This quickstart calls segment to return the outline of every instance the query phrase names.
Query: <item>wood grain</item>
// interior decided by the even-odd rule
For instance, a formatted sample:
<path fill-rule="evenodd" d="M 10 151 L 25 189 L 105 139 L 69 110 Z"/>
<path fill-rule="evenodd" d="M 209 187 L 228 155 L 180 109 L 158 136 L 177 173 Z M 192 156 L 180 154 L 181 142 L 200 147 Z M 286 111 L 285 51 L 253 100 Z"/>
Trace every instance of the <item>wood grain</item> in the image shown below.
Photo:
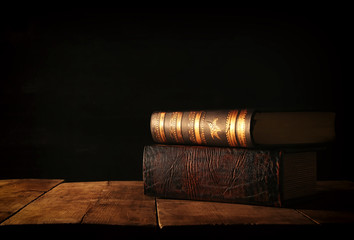
<path fill-rule="evenodd" d="M 107 182 L 79 182 L 75 183 L 63 183 L 46 194 L 42 196 L 23 209 L 14 216 L 2 223 L 3 225 L 22 224 L 70 224 L 79 223 L 88 210 L 98 199 L 103 189 L 107 184 Z"/>
<path fill-rule="evenodd" d="M 139 181 L 70 182 L 64 183 L 60 180 L 30 179 L 20 180 L 0 180 L 0 212 L 5 219 L 0 225 L 40 226 L 40 224 L 73 226 L 72 224 L 91 226 L 123 226 L 119 229 L 130 227 L 147 227 L 154 230 L 156 226 L 165 229 L 170 229 L 174 227 L 184 226 L 188 228 L 216 226 L 228 226 L 238 229 L 253 229 L 253 226 L 284 228 L 288 226 L 303 226 L 308 227 L 333 225 L 337 226 L 341 223 L 354 224 L 354 183 L 347 181 L 319 181 L 317 187 L 318 193 L 314 198 L 298 203 L 290 208 L 283 208 L 238 204 L 198 201 L 170 199 L 157 199 L 143 194 L 143 182 Z"/>
<path fill-rule="evenodd" d="M 175 200 L 167 199 L 156 199 L 157 203 L 158 218 L 160 228 L 171 226 L 184 226 L 217 225 L 285 225 L 283 224 L 302 225 L 315 224 L 315 223 L 293 209 L 268 207 L 261 206 L 237 204 L 219 203 L 196 201 Z"/>
<path fill-rule="evenodd" d="M 26 224 L 79 224 L 83 223 L 88 224 L 129 225 L 156 225 L 155 199 L 144 195 L 142 182 L 112 182 L 104 181 L 102 182 L 86 182 L 64 183 L 49 192 L 36 200 L 9 219 L 3 223 L 3 225 Z"/>
<path fill-rule="evenodd" d="M 144 195 L 143 190 L 143 183 L 136 181 L 124 181 L 120 182 L 116 181 L 114 182 L 108 182 L 108 184 L 103 191 L 99 200 L 89 209 L 82 222 L 86 224 L 102 224 L 128 226 L 156 226 L 156 221 L 155 198 Z"/>
<path fill-rule="evenodd" d="M 44 193 L 61 183 L 64 180 L 54 179 L 10 179 L 8 180 L 0 180 L 0 223 L 3 221 L 40 196 Z"/>

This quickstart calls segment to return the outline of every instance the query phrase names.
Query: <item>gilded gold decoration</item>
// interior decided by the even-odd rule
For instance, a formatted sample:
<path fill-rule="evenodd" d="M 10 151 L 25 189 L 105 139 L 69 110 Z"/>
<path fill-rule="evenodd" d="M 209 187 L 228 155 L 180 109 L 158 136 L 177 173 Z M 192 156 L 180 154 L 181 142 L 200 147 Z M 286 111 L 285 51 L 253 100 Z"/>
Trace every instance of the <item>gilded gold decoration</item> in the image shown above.
<path fill-rule="evenodd" d="M 188 121 L 189 119 L 188 124 L 188 133 L 189 139 L 192 143 L 196 143 L 195 133 L 194 128 L 195 126 L 194 125 L 196 113 L 195 111 L 191 111 L 190 113 L 189 111 Z"/>
<path fill-rule="evenodd" d="M 211 145 L 237 147 L 252 147 L 251 123 L 253 112 L 246 109 L 241 110 L 235 109 L 230 110 L 208 111 L 165 112 L 156 112 L 151 115 L 151 131 L 154 141 L 161 143 L 169 143 L 203 145 Z"/>
<path fill-rule="evenodd" d="M 229 146 L 236 147 L 234 146 L 238 146 L 237 140 L 236 137 L 236 130 L 235 125 L 236 127 L 236 122 L 238 111 L 239 110 L 231 110 L 233 111 L 229 111 L 226 121 L 226 135 Z"/>
<path fill-rule="evenodd" d="M 169 115 L 166 115 L 165 119 L 165 123 L 167 121 L 169 121 L 169 125 L 165 126 L 166 130 L 168 129 L 166 127 L 169 126 L 169 131 L 168 131 L 170 139 L 172 139 L 173 142 L 180 143 L 184 143 L 183 137 L 182 134 L 182 120 L 183 112 L 173 112 Z"/>
<path fill-rule="evenodd" d="M 166 142 L 166 138 L 164 128 L 164 121 L 166 113 L 165 112 L 161 112 L 160 114 L 159 125 L 159 131 L 161 139 L 161 142 L 164 143 Z"/>
<path fill-rule="evenodd" d="M 201 116 L 200 125 L 201 135 L 202 141 L 204 145 L 207 145 L 207 141 L 206 139 L 204 127 L 206 125 L 205 123 L 206 113 L 207 112 L 203 111 Z"/>
<path fill-rule="evenodd" d="M 209 126 L 212 139 L 215 140 L 215 137 L 219 139 L 220 140 L 221 140 L 220 135 L 219 137 L 218 132 L 221 132 L 220 126 L 219 128 L 216 123 L 218 120 L 218 118 L 216 118 L 212 121 L 214 122 L 208 122 L 208 126 Z"/>
<path fill-rule="evenodd" d="M 178 112 L 174 112 L 170 115 L 172 115 L 169 120 L 169 131 L 170 129 L 169 133 L 171 138 L 175 140 L 174 141 L 178 142 L 177 135 L 177 131 L 176 127 Z"/>
<path fill-rule="evenodd" d="M 158 133 L 159 119 L 157 116 L 159 114 L 156 113 L 152 114 L 151 122 L 152 134 L 152 135 L 155 141 L 159 141 L 158 135 L 159 135 Z"/>
<path fill-rule="evenodd" d="M 194 128 L 196 141 L 200 146 L 202 143 L 202 141 L 200 131 L 200 121 L 202 113 L 202 111 L 198 112 L 197 111 L 195 118 L 194 124 Z"/>
<path fill-rule="evenodd" d="M 177 114 L 176 127 L 177 137 L 177 141 L 178 143 L 182 143 L 184 142 L 182 134 L 182 120 L 183 112 L 178 112 Z"/>
<path fill-rule="evenodd" d="M 239 141 L 241 147 L 247 147 L 246 132 L 246 120 L 247 110 L 241 110 L 241 111 L 237 120 L 236 127 L 236 131 L 237 137 Z"/>

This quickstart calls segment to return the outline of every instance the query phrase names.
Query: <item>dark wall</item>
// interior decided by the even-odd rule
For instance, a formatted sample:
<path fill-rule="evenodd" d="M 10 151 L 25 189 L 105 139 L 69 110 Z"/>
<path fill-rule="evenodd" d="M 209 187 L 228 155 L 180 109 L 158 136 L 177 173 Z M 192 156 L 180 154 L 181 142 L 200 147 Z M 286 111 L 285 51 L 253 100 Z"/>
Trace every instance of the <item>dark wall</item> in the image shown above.
<path fill-rule="evenodd" d="M 279 11 L 267 9 L 188 10 L 116 9 L 72 9 L 40 10 L 11 8 L 2 14 L 1 45 L 0 125 L 0 178 L 38 177 L 43 178 L 64 178 L 68 180 L 142 180 L 142 146 L 152 143 L 149 130 L 150 114 L 156 110 L 207 109 L 248 107 L 263 110 L 313 110 L 335 111 L 337 115 L 337 141 L 321 154 L 319 165 L 319 178 L 352 178 L 347 167 L 354 165 L 338 153 L 343 136 L 344 108 L 343 88 L 346 62 L 345 57 L 349 34 L 347 30 L 349 16 L 337 8 Z"/>

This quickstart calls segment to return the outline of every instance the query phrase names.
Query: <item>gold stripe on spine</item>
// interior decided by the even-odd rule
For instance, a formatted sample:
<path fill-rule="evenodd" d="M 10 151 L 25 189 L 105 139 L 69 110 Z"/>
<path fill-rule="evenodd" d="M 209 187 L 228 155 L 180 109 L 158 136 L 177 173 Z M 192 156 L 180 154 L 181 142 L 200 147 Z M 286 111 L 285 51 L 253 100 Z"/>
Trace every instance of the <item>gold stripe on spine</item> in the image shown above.
<path fill-rule="evenodd" d="M 188 120 L 188 136 L 191 143 L 195 144 L 196 142 L 195 136 L 194 125 L 196 113 L 195 111 L 191 111 L 190 113 L 189 111 Z"/>
<path fill-rule="evenodd" d="M 235 146 L 238 146 L 239 144 L 237 140 L 236 133 L 236 126 L 237 116 L 239 112 L 237 111 L 239 110 L 235 110 L 232 115 L 231 122 L 231 126 L 230 126 L 232 130 L 231 133 L 231 138 L 233 142 L 234 147 Z"/>
<path fill-rule="evenodd" d="M 180 143 L 184 143 L 183 137 L 182 134 L 182 120 L 183 112 L 177 112 L 176 127 L 177 142 Z"/>
<path fill-rule="evenodd" d="M 202 143 L 202 141 L 200 131 L 200 121 L 202 113 L 202 111 L 200 111 L 196 113 L 194 124 L 194 128 L 196 141 L 200 146 Z"/>
<path fill-rule="evenodd" d="M 159 131 L 162 144 L 163 143 L 167 142 L 166 141 L 166 138 L 164 128 L 164 121 L 166 113 L 165 112 L 161 112 L 160 114 L 159 123 Z"/>
<path fill-rule="evenodd" d="M 246 120 L 247 110 L 241 110 L 241 111 L 237 119 L 236 127 L 236 131 L 237 137 L 240 143 L 240 146 L 243 147 L 247 147 L 246 130 Z"/>
<path fill-rule="evenodd" d="M 238 110 L 233 110 L 229 111 L 226 121 L 226 135 L 229 146 L 235 147 L 238 146 L 237 140 L 236 137 L 236 120 L 238 112 Z"/>
<path fill-rule="evenodd" d="M 206 112 L 204 111 L 203 111 L 201 116 L 200 125 L 201 135 L 202 141 L 204 145 L 207 145 L 207 141 L 206 139 L 204 127 L 205 125 Z"/>

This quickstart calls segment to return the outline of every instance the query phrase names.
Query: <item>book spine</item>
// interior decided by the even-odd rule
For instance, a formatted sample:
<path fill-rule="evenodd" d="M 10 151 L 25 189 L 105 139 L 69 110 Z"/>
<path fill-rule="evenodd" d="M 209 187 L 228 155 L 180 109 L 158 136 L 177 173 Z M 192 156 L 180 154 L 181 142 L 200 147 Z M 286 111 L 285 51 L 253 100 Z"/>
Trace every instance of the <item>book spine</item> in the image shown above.
<path fill-rule="evenodd" d="M 158 143 L 169 144 L 185 144 L 198 145 L 217 146 L 240 147 L 253 147 L 253 144 L 251 132 L 251 124 L 253 111 L 245 109 L 239 110 L 235 109 L 233 110 L 209 111 L 196 111 L 174 112 L 154 112 L 151 116 L 150 127 L 153 140 Z"/>
<path fill-rule="evenodd" d="M 143 167 L 144 193 L 155 197 L 196 200 L 228 202 L 280 206 L 281 202 L 280 193 L 280 161 L 283 154 L 279 151 L 267 151 L 237 148 L 171 145 L 153 145 L 144 147 Z"/>

